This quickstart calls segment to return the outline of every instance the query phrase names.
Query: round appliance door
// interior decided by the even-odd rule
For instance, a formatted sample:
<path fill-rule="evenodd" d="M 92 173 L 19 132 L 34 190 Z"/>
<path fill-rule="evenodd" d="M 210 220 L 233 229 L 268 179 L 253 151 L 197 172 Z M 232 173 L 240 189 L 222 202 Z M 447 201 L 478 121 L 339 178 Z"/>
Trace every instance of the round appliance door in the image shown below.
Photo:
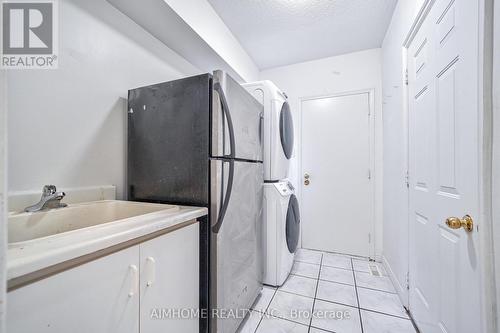
<path fill-rule="evenodd" d="M 298 202 L 296 196 L 292 194 L 289 201 L 287 213 L 286 218 L 286 240 L 288 249 L 290 253 L 295 253 L 298 245 L 299 236 L 300 230 L 300 220 L 299 207 Z"/>
<path fill-rule="evenodd" d="M 280 118 L 279 123 L 281 143 L 282 145 L 283 151 L 287 159 L 290 159 L 292 156 L 294 140 L 293 127 L 293 123 L 292 116 L 289 105 L 287 101 L 285 101 L 282 106 L 280 113 Z"/>

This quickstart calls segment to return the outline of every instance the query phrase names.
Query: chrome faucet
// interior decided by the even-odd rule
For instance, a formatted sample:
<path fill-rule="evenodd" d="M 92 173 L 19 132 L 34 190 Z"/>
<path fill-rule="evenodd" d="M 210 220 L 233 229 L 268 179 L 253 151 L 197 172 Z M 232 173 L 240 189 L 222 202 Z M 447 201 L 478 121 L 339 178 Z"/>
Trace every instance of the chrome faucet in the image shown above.
<path fill-rule="evenodd" d="M 65 197 L 65 192 L 57 192 L 57 189 L 55 185 L 44 185 L 42 195 L 39 202 L 35 204 L 24 209 L 25 212 L 35 212 L 40 211 L 45 209 L 58 208 L 62 208 L 67 206 L 67 204 L 59 202 Z"/>

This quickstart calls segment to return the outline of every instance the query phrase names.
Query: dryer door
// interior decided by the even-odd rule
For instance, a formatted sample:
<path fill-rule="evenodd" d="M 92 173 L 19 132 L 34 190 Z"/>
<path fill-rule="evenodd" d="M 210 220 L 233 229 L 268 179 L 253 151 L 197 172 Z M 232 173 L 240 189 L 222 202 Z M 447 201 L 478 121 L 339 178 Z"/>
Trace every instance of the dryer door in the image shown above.
<path fill-rule="evenodd" d="M 287 159 L 289 159 L 292 157 L 294 141 L 293 124 L 292 116 L 289 105 L 287 101 L 285 101 L 282 106 L 280 113 L 280 118 L 279 123 L 281 144 L 282 144 L 283 151 Z"/>
<path fill-rule="evenodd" d="M 297 248 L 300 230 L 300 220 L 299 207 L 298 202 L 296 196 L 292 194 L 290 197 L 286 218 L 286 240 L 288 249 L 290 253 L 295 253 Z"/>

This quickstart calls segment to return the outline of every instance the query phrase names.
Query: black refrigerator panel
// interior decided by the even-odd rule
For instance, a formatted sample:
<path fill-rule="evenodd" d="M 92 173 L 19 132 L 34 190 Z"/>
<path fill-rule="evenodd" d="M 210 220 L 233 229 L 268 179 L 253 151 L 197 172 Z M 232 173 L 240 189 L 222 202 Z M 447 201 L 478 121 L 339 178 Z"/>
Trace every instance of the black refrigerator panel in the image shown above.
<path fill-rule="evenodd" d="M 209 206 L 209 183 L 210 125 L 212 77 L 209 73 L 201 75 L 129 90 L 128 101 L 128 199 L 135 201 L 164 202 L 189 205 Z"/>

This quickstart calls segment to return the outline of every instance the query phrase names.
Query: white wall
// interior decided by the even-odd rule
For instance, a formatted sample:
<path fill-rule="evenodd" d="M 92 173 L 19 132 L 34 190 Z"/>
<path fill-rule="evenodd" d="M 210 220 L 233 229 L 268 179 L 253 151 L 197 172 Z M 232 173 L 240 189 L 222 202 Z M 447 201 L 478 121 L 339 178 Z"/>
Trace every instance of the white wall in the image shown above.
<path fill-rule="evenodd" d="M 424 0 L 399 0 L 394 12 L 391 22 L 383 42 L 382 51 L 383 109 L 384 116 L 383 123 L 384 140 L 383 145 L 384 149 L 383 206 L 383 229 L 384 233 L 383 252 L 384 260 L 391 270 L 391 274 L 403 302 L 407 305 L 406 277 L 408 270 L 408 192 L 405 181 L 408 151 L 407 142 L 407 125 L 406 102 L 404 78 L 405 64 L 403 49 L 403 42 Z"/>
<path fill-rule="evenodd" d="M 125 193 L 126 139 L 126 109 L 128 89 L 195 74 L 199 71 L 104 0 L 59 0 L 59 27 L 60 39 L 59 70 L 42 70 L 10 71 L 8 75 L 9 129 L 8 143 L 9 191 L 30 190 L 40 190 L 44 184 L 55 184 L 62 188 L 111 184 L 116 185 L 119 199 Z"/>
<path fill-rule="evenodd" d="M 259 69 L 229 29 L 215 11 L 207 0 L 164 0 L 186 23 L 190 25 L 192 29 L 224 59 L 244 80 L 248 82 L 257 80 L 259 75 Z"/>
<path fill-rule="evenodd" d="M 249 80 L 255 80 L 259 71 L 231 33 L 216 14 L 206 0 L 198 0 L 182 1 L 168 0 L 106 0 L 156 38 L 162 42 L 192 64 L 204 72 L 211 72 L 216 69 L 224 70 L 240 83 Z"/>
<path fill-rule="evenodd" d="M 295 137 L 298 138 L 300 127 L 298 123 L 298 116 L 300 105 L 300 98 L 317 96 L 366 89 L 375 89 L 375 167 L 374 174 L 376 198 L 375 207 L 375 251 L 377 256 L 381 255 L 382 243 L 382 117 L 381 96 L 382 92 L 381 73 L 381 49 L 372 49 L 363 51 L 275 68 L 262 71 L 260 76 L 262 80 L 266 79 L 272 81 L 289 96 L 290 105 L 294 116 Z M 296 188 L 299 188 L 299 183 L 302 179 L 298 169 L 299 153 L 300 142 L 296 141 L 294 155 L 289 176 Z"/>

